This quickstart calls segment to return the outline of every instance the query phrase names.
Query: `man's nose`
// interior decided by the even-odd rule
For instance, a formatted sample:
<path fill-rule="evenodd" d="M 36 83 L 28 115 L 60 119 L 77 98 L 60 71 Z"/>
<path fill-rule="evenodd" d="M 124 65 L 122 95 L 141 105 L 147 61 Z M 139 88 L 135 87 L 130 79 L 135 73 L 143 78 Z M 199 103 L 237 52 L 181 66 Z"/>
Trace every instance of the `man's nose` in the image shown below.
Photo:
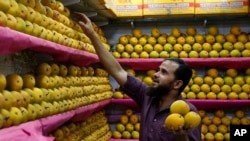
<path fill-rule="evenodd" d="M 158 71 L 154 73 L 153 77 L 156 78 L 158 77 L 159 71 Z"/>

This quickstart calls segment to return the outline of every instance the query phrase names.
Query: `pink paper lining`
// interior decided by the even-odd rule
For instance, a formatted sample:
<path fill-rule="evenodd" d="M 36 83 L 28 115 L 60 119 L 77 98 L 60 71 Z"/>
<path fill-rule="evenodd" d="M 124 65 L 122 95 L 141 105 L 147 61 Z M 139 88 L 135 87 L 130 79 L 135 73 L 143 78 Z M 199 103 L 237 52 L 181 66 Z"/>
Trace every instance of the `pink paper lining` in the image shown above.
<path fill-rule="evenodd" d="M 95 54 L 65 46 L 40 38 L 23 33 L 13 30 L 7 27 L 0 27 L 0 42 L 1 46 L 0 53 L 3 54 L 10 54 L 21 51 L 27 49 L 51 54 L 54 58 L 57 61 L 61 62 L 65 62 L 69 61 L 75 64 L 80 66 L 87 65 L 98 62 L 99 61 L 97 55 Z"/>
<path fill-rule="evenodd" d="M 228 58 L 181 58 L 186 62 L 193 68 L 202 67 L 207 67 L 226 68 L 232 68 L 241 69 L 248 68 L 250 65 L 250 57 L 239 57 L 235 58 L 232 57 Z M 132 69 L 137 70 L 141 70 L 158 69 L 158 67 L 161 63 L 163 60 L 163 58 L 157 58 L 151 59 L 153 58 L 146 58 L 132 59 L 128 58 L 130 59 L 118 59 L 118 60 L 121 64 L 130 66 Z"/>
<path fill-rule="evenodd" d="M 1 129 L 0 132 L 0 141 L 52 141 L 55 139 L 52 137 L 41 136 L 42 130 L 40 122 L 37 120 L 35 121 L 33 121 L 21 124 L 21 125 L 10 127 L 5 129 Z"/>
<path fill-rule="evenodd" d="M 228 108 L 232 108 L 245 107 L 250 106 L 250 100 L 208 100 L 210 99 L 202 100 L 198 100 L 200 99 L 193 100 L 189 99 L 186 101 L 190 101 L 193 104 L 199 109 L 211 109 Z M 137 104 L 131 99 L 113 99 L 112 98 L 111 103 L 117 104 L 121 104 L 131 106 L 137 106 Z"/>
<path fill-rule="evenodd" d="M 195 105 L 198 109 L 216 109 L 223 108 L 221 109 L 226 108 L 232 108 L 249 107 L 250 105 L 250 100 L 207 100 L 209 99 L 205 100 L 190 100 L 192 99 L 188 100 L 189 101 Z"/>
<path fill-rule="evenodd" d="M 113 138 L 109 139 L 109 141 L 139 141 L 139 139 L 116 139 Z"/>
<path fill-rule="evenodd" d="M 137 103 L 132 99 L 131 98 L 123 99 L 117 99 L 113 98 L 111 101 L 112 104 L 120 104 L 127 105 L 133 107 L 138 107 Z"/>
<path fill-rule="evenodd" d="M 52 131 L 56 129 L 71 118 L 75 115 L 75 111 L 73 110 L 71 111 L 65 112 L 60 114 L 54 115 L 49 117 L 43 118 L 39 120 L 41 124 L 41 126 L 43 129 L 43 134 L 46 135 L 47 135 Z"/>
<path fill-rule="evenodd" d="M 10 127 L 8 128 L 0 129 L 0 141 L 53 141 L 55 137 L 48 137 L 48 134 L 52 131 L 60 126 L 64 123 L 68 121 L 82 121 L 88 118 L 93 112 L 98 111 L 111 102 L 111 101 L 112 100 L 108 99 L 100 102 L 85 106 L 66 112 L 48 117 L 28 122 L 15 126 Z"/>

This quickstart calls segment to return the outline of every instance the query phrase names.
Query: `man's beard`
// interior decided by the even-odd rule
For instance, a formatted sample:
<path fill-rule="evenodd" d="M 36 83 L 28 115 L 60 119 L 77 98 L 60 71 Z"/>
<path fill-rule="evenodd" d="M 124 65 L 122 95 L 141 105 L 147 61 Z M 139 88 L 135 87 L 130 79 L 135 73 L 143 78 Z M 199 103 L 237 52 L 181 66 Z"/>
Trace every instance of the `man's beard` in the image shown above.
<path fill-rule="evenodd" d="M 167 95 L 168 94 L 170 90 L 170 85 L 172 84 L 165 86 L 151 87 L 153 86 L 148 87 L 146 91 L 146 95 L 154 97 L 161 98 L 163 96 Z"/>

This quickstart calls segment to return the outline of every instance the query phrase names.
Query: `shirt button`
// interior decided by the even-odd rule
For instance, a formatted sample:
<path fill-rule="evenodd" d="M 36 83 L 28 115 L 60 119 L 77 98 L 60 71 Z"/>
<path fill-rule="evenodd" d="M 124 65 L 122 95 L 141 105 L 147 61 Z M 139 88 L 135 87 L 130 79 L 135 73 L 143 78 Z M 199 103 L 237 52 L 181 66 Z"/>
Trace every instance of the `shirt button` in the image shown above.
<path fill-rule="evenodd" d="M 155 122 L 158 120 L 156 119 L 152 120 Z"/>

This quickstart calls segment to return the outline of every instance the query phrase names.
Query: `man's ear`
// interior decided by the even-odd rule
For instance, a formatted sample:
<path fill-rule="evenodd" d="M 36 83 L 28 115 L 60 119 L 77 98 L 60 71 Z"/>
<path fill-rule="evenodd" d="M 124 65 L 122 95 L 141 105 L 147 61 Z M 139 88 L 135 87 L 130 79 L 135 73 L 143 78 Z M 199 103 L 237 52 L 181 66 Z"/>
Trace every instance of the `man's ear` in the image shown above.
<path fill-rule="evenodd" d="M 178 89 L 183 85 L 183 81 L 181 80 L 175 80 L 174 85 L 174 89 Z"/>

